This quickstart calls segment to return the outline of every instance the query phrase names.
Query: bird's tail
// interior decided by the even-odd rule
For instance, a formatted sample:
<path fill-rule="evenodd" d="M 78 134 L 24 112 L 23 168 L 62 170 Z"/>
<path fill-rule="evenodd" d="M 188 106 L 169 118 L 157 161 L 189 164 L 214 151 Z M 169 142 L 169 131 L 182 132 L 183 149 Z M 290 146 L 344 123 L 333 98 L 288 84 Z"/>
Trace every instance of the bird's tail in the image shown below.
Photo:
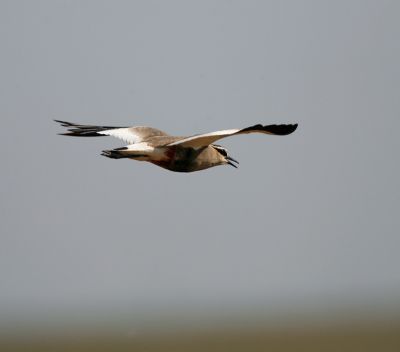
<path fill-rule="evenodd" d="M 112 159 L 116 159 L 127 158 L 132 157 L 126 154 L 126 152 L 124 153 L 128 148 L 126 147 L 120 147 L 122 148 L 118 148 L 110 150 L 103 150 L 101 155 Z"/>
<path fill-rule="evenodd" d="M 122 148 L 118 148 L 110 150 L 103 150 L 101 155 L 112 159 L 117 159 L 126 158 L 143 160 L 143 158 L 147 159 L 148 155 L 142 151 L 133 151 L 131 150 L 127 147 L 120 147 Z"/>

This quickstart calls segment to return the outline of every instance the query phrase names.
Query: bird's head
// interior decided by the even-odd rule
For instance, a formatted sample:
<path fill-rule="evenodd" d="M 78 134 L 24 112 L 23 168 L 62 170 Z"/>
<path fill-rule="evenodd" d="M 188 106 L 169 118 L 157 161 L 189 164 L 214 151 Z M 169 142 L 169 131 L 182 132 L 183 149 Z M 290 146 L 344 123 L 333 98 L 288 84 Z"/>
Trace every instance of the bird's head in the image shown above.
<path fill-rule="evenodd" d="M 222 164 L 228 164 L 236 168 L 239 167 L 236 165 L 240 163 L 239 162 L 233 158 L 228 155 L 227 149 L 221 146 L 217 145 L 211 145 L 215 148 L 214 149 L 218 151 L 218 157 Z"/>

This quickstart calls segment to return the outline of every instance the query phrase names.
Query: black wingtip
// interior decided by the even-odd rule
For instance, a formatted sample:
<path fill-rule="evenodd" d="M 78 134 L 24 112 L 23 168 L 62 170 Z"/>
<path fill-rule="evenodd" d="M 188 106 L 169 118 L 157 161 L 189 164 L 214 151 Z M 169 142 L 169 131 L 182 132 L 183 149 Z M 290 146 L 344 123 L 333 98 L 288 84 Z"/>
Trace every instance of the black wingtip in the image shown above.
<path fill-rule="evenodd" d="M 64 135 L 68 136 L 85 137 L 93 137 L 106 136 L 103 134 L 99 133 L 99 132 L 107 130 L 122 128 L 123 127 L 107 126 L 85 125 L 78 124 L 61 120 L 54 119 L 54 122 L 61 124 L 61 126 L 67 128 L 68 132 L 63 134 Z"/>
<path fill-rule="evenodd" d="M 288 126 L 292 126 L 292 131 L 289 133 L 292 133 L 297 130 L 298 126 L 298 124 L 296 123 Z"/>
<path fill-rule="evenodd" d="M 298 125 L 299 124 L 283 124 L 279 125 L 272 125 L 264 126 L 263 129 L 265 132 L 270 133 L 276 135 L 285 136 L 283 135 L 288 135 L 292 133 L 297 129 Z"/>
<path fill-rule="evenodd" d="M 297 129 L 298 125 L 297 123 L 295 124 L 281 124 L 277 125 L 277 124 L 263 126 L 263 125 L 259 124 L 243 129 L 239 132 L 261 132 L 270 134 L 283 136 L 284 135 L 288 135 L 292 133 Z"/>
<path fill-rule="evenodd" d="M 61 120 L 53 119 L 54 122 L 61 124 L 61 126 L 65 127 L 69 127 L 78 126 L 78 124 L 73 123 Z"/>

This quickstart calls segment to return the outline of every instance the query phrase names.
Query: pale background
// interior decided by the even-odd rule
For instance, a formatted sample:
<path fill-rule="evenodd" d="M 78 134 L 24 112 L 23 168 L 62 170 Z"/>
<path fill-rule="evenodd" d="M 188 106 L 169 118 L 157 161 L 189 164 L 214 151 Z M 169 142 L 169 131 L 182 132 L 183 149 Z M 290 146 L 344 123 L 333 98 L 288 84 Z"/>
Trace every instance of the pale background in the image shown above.
<path fill-rule="evenodd" d="M 267 312 L 323 311 L 328 307 L 394 311 L 400 307 L 400 192 L 399 188 L 400 68 L 400 1 L 8 1 L 0 0 L 0 111 L 1 127 L 0 242 L 0 323 L 44 319 L 49 315 L 132 314 L 131 319 L 161 312 L 216 314 L 243 309 Z M 239 169 L 220 167 L 192 174 L 172 173 L 149 164 L 123 160 L 115 161 L 100 156 L 101 150 L 124 145 L 110 138 L 77 139 L 61 137 L 53 118 L 88 124 L 125 125 L 148 125 L 179 135 L 245 127 L 257 123 L 299 123 L 298 131 L 287 137 L 246 135 L 220 141 L 241 164 Z"/>

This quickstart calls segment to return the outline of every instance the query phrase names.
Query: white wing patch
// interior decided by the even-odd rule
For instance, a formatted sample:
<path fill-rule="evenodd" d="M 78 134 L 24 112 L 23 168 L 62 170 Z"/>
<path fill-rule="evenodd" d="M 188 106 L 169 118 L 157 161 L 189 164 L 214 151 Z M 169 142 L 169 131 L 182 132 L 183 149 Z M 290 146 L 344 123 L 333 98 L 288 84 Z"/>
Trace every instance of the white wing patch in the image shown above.
<path fill-rule="evenodd" d="M 128 145 L 125 147 L 127 152 L 152 152 L 154 149 L 154 147 L 150 146 L 148 143 L 144 142 L 140 143 L 139 143 Z"/>
<path fill-rule="evenodd" d="M 158 136 L 166 136 L 166 133 L 157 129 L 143 126 L 138 126 L 136 127 L 120 128 L 105 130 L 97 132 L 98 134 L 111 136 L 122 140 L 129 144 L 133 144 L 142 142 L 148 138 Z"/>
<path fill-rule="evenodd" d="M 119 129 L 114 129 L 102 131 L 97 132 L 98 134 L 111 136 L 120 139 L 129 144 L 139 143 L 141 141 L 141 137 L 140 134 L 134 132 L 132 128 L 117 128 Z"/>

